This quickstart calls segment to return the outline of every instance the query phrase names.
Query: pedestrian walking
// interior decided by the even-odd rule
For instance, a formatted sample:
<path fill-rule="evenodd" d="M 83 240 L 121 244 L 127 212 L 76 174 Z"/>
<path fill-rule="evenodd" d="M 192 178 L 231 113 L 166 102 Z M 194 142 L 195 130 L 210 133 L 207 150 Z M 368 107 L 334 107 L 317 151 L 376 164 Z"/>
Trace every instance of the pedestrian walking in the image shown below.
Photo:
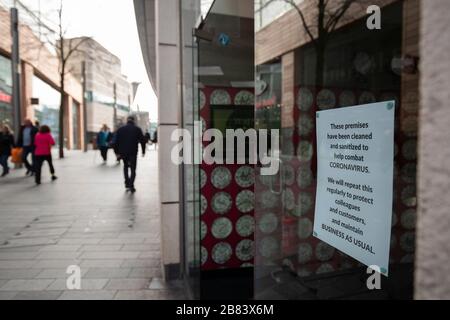
<path fill-rule="evenodd" d="M 35 181 L 37 185 L 41 185 L 41 173 L 42 167 L 44 162 L 47 161 L 50 169 L 51 177 L 52 181 L 56 180 L 55 171 L 52 160 L 51 149 L 55 144 L 54 138 L 52 137 L 50 128 L 46 125 L 42 125 L 38 133 L 35 138 L 35 150 L 36 166 Z"/>
<path fill-rule="evenodd" d="M 97 146 L 100 151 L 102 159 L 103 159 L 103 163 L 106 164 L 107 162 L 108 148 L 109 150 L 112 135 L 109 129 L 106 124 L 104 124 L 99 132 L 98 131 L 97 138 Z"/>
<path fill-rule="evenodd" d="M 112 133 L 112 137 L 111 139 L 110 146 L 113 150 L 116 157 L 116 164 L 119 165 L 121 160 L 121 156 L 120 155 L 117 147 L 116 142 L 117 131 L 114 131 L 116 132 Z"/>
<path fill-rule="evenodd" d="M 34 141 L 35 137 L 38 132 L 38 130 L 29 119 L 26 119 L 23 126 L 20 129 L 17 145 L 18 147 L 22 148 L 22 162 L 24 163 L 27 170 L 25 175 L 34 175 L 35 171 L 35 158 L 34 154 L 35 146 Z M 31 164 L 28 160 L 28 158 L 31 154 Z"/>
<path fill-rule="evenodd" d="M 14 149 L 14 139 L 13 134 L 11 130 L 8 125 L 4 124 L 2 129 L 0 133 L 0 165 L 2 166 L 3 170 L 1 177 L 3 177 L 10 173 L 9 172 L 8 160 L 11 155 L 12 149 L 13 147 Z"/>
<path fill-rule="evenodd" d="M 157 148 L 158 144 L 158 140 L 157 129 L 155 129 L 154 133 L 153 131 L 153 136 L 151 140 L 155 147 L 155 151 Z"/>
<path fill-rule="evenodd" d="M 113 144 L 124 164 L 124 172 L 125 186 L 126 190 L 133 193 L 136 192 L 134 184 L 136 176 L 137 158 L 139 145 L 141 145 L 143 157 L 146 151 L 145 144 L 145 138 L 141 129 L 135 125 L 135 118 L 130 116 L 127 120 L 127 124 L 118 129 L 114 137 Z"/>

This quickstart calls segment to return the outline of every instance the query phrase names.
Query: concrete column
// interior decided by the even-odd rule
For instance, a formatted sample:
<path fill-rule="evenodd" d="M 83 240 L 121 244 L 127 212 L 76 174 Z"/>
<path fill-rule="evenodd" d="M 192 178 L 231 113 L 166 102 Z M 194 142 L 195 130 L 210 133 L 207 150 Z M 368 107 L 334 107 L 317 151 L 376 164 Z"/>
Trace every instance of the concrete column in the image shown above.
<path fill-rule="evenodd" d="M 79 146 L 78 146 L 80 150 L 84 150 L 85 143 L 84 128 L 84 120 L 83 122 L 84 116 L 84 110 L 82 102 L 78 104 L 78 126 L 79 130 L 78 134 L 79 140 Z"/>
<path fill-rule="evenodd" d="M 72 97 L 66 94 L 64 98 L 64 136 L 66 140 L 66 146 L 69 150 L 73 148 L 73 133 L 72 112 Z"/>
<path fill-rule="evenodd" d="M 22 64 L 21 85 L 22 86 L 21 109 L 22 120 L 26 118 L 33 120 L 35 115 L 34 110 L 34 106 L 31 105 L 33 76 L 34 72 L 33 66 L 27 63 L 23 62 Z"/>
<path fill-rule="evenodd" d="M 434 0 L 432 1 L 421 1 L 421 12 L 422 16 L 420 53 L 421 63 L 420 69 L 421 75 L 421 92 L 419 144 L 419 179 L 418 194 L 419 204 L 417 230 L 417 241 L 415 283 L 415 298 L 420 299 L 450 299 L 450 199 L 449 195 L 450 185 L 450 146 L 449 142 L 450 130 L 450 111 L 449 107 L 450 95 L 450 20 L 447 15 L 450 10 L 450 0 Z"/>
<path fill-rule="evenodd" d="M 177 277 L 181 261 L 180 254 L 180 216 L 179 212 L 180 204 L 179 187 L 180 189 L 179 166 L 171 162 L 171 151 L 175 143 L 170 141 L 171 133 L 180 126 L 179 109 L 180 104 L 179 77 L 179 34 L 178 0 L 157 0 L 155 10 L 156 22 L 157 88 L 159 119 L 159 128 L 158 132 L 159 142 L 159 179 L 161 223 L 162 257 L 165 278 Z"/>

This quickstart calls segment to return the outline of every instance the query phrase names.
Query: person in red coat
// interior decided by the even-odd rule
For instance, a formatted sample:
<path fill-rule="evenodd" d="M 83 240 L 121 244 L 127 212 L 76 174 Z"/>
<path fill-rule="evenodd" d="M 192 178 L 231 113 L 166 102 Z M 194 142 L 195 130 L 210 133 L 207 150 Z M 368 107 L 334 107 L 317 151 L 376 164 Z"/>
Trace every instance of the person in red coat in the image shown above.
<path fill-rule="evenodd" d="M 35 180 L 37 185 L 41 185 L 41 171 L 44 161 L 48 162 L 50 169 L 51 176 L 52 181 L 56 180 L 55 171 L 52 160 L 51 149 L 55 144 L 54 138 L 52 137 L 50 128 L 46 124 L 40 127 L 39 133 L 37 133 L 34 140 L 35 148 L 36 169 Z"/>

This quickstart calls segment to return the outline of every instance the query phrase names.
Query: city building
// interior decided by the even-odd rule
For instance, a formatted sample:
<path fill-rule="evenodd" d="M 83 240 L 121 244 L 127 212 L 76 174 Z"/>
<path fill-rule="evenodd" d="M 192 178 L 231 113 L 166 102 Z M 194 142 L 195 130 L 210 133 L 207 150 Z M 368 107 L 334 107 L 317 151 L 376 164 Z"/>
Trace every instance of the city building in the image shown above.
<path fill-rule="evenodd" d="M 132 95 L 131 85 L 127 79 L 122 73 L 120 59 L 114 55 L 92 38 L 82 37 L 65 40 L 65 45 L 68 49 L 70 45 L 79 47 L 68 62 L 68 66 L 74 76 L 78 79 L 83 79 L 83 61 L 85 66 L 85 87 L 86 93 L 87 127 L 88 141 L 92 142 L 96 134 L 105 123 L 112 130 L 116 129 L 126 122 L 126 118 L 130 112 Z"/>
<path fill-rule="evenodd" d="M 55 137 L 59 137 L 60 79 L 58 68 L 58 59 L 39 39 L 28 25 L 20 23 L 19 31 L 20 47 L 21 101 L 21 114 L 23 119 L 27 118 L 50 126 Z M 12 42 L 10 20 L 10 14 L 8 10 L 0 6 L 0 122 L 10 124 L 13 128 L 12 89 L 11 54 Z M 71 74 L 67 74 L 65 81 L 64 111 L 65 130 L 64 134 L 66 147 L 70 149 L 82 149 L 84 145 L 83 104 L 83 95 L 81 83 Z"/>
<path fill-rule="evenodd" d="M 134 117 L 136 121 L 136 125 L 137 125 L 142 129 L 144 133 L 148 132 L 150 128 L 150 117 L 149 112 L 138 111 L 134 111 L 129 114 Z"/>
<path fill-rule="evenodd" d="M 446 137 L 450 115 L 446 109 L 450 62 L 446 55 L 450 36 L 450 25 L 447 15 L 450 5 L 447 1 L 391 0 L 373 0 L 371 8 L 356 1 L 331 1 L 301 0 L 289 3 L 285 1 L 183 0 L 134 0 L 142 50 L 150 80 L 157 92 L 159 108 L 159 150 L 162 259 L 166 279 L 182 276 L 192 298 L 315 299 L 445 299 L 450 297 L 450 283 L 447 276 L 449 258 L 448 209 L 450 202 L 447 195 L 450 180 L 447 161 Z M 391 141 L 379 139 L 379 143 L 392 146 L 393 156 L 380 153 L 376 165 L 388 164 L 394 174 L 383 189 L 388 196 L 377 201 L 386 207 L 383 232 L 374 235 L 374 241 L 387 244 L 387 265 L 382 268 L 381 290 L 370 290 L 367 285 L 367 264 L 355 251 L 337 249 L 339 241 L 323 241 L 318 238 L 314 224 L 320 214 L 316 209 L 323 197 L 319 190 L 318 168 L 322 162 L 318 139 L 318 115 L 334 111 L 352 120 L 358 113 L 351 106 L 381 105 L 388 102 L 386 110 L 394 110 Z M 260 166 L 189 164 L 177 165 L 171 161 L 171 151 L 177 142 L 170 139 L 174 130 L 182 127 L 193 133 L 195 121 L 202 121 L 204 128 L 237 128 L 274 129 L 280 131 L 280 147 L 269 152 L 281 163 L 279 173 L 273 176 L 262 176 Z M 356 234 L 363 231 L 348 227 L 349 213 L 341 212 L 343 224 Z M 190 157 L 199 156 L 194 148 Z"/>

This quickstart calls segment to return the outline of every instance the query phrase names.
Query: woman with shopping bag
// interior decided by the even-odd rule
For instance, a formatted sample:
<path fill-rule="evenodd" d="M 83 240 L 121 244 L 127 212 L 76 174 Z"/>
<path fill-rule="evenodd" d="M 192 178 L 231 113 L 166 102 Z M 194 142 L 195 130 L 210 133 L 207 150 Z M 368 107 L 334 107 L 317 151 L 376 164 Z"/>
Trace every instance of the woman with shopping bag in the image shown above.
<path fill-rule="evenodd" d="M 11 162 L 19 166 L 23 164 L 22 159 L 23 149 L 18 147 L 16 147 L 12 149 L 11 154 Z"/>

